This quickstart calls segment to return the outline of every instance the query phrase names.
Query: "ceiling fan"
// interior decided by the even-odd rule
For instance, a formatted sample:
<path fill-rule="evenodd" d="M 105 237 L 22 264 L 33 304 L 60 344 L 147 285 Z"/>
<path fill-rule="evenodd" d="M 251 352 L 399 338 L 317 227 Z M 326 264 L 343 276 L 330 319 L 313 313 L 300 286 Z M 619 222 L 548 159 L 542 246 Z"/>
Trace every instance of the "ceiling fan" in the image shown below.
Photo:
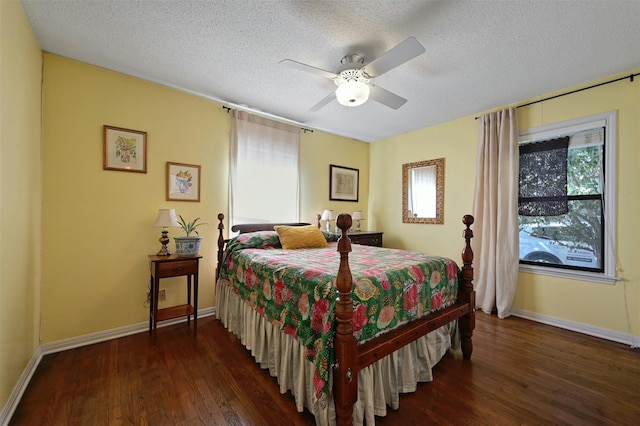
<path fill-rule="evenodd" d="M 335 73 L 289 59 L 285 59 L 279 62 L 293 68 L 312 73 L 333 80 L 338 87 L 319 102 L 310 108 L 309 111 L 317 111 L 335 99 L 342 105 L 353 107 L 361 105 L 367 101 L 370 97 L 376 101 L 393 109 L 397 109 L 406 103 L 407 99 L 370 83 L 373 79 L 401 65 L 425 52 L 425 48 L 413 37 L 409 37 L 369 63 L 364 66 L 364 57 L 356 54 L 348 54 L 340 61 L 341 65 Z"/>

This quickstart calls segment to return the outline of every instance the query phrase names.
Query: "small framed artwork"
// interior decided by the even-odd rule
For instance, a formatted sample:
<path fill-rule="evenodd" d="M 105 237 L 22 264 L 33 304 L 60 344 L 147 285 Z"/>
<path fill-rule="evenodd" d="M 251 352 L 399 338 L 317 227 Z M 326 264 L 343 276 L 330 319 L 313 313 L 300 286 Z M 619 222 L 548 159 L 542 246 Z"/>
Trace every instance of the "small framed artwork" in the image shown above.
<path fill-rule="evenodd" d="M 333 165 L 330 165 L 330 200 L 343 201 L 352 201 L 357 202 L 359 194 L 359 170 L 357 169 Z"/>
<path fill-rule="evenodd" d="M 177 163 L 167 162 L 166 173 L 166 201 L 200 201 L 200 166 L 196 165 Z"/>
<path fill-rule="evenodd" d="M 115 127 L 104 125 L 104 143 L 103 170 L 112 170 L 143 173 L 147 173 L 146 162 L 146 151 L 147 133 L 140 131 Z"/>

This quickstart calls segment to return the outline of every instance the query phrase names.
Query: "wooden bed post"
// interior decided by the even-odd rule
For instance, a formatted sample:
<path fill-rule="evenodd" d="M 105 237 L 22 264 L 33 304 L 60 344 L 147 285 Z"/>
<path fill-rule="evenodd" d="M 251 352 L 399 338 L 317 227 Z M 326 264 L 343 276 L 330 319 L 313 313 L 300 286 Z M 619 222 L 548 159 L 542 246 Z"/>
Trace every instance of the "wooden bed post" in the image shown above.
<path fill-rule="evenodd" d="M 337 218 L 336 224 L 341 230 L 341 236 L 338 242 L 338 251 L 340 255 L 340 263 L 336 281 L 336 285 L 339 295 L 335 313 L 337 324 L 334 345 L 337 365 L 334 371 L 334 381 L 333 385 L 334 399 L 337 417 L 337 425 L 352 425 L 353 406 L 357 400 L 358 377 L 357 340 L 353 335 L 352 319 L 353 315 L 353 305 L 351 295 L 353 281 L 348 261 L 349 252 L 351 252 L 351 243 L 346 231 L 352 226 L 352 217 L 347 214 L 340 214 Z"/>
<path fill-rule="evenodd" d="M 219 276 L 220 266 L 222 261 L 224 249 L 225 240 L 223 234 L 224 226 L 223 222 L 224 218 L 224 214 L 219 213 L 217 217 L 219 221 L 218 228 L 219 232 L 218 241 L 217 266 L 216 267 L 215 282 L 217 283 Z"/>
<path fill-rule="evenodd" d="M 464 215 L 462 221 L 466 226 L 464 233 L 465 245 L 462 252 L 462 256 L 463 266 L 461 274 L 461 283 L 459 300 L 469 304 L 469 313 L 460 318 L 459 324 L 461 335 L 461 345 L 464 359 L 470 359 L 473 351 L 472 336 L 475 325 L 475 292 L 473 286 L 473 269 L 472 265 L 473 259 L 473 252 L 471 248 L 470 241 L 473 236 L 473 232 L 469 226 L 474 223 L 474 217 L 471 215 Z"/>

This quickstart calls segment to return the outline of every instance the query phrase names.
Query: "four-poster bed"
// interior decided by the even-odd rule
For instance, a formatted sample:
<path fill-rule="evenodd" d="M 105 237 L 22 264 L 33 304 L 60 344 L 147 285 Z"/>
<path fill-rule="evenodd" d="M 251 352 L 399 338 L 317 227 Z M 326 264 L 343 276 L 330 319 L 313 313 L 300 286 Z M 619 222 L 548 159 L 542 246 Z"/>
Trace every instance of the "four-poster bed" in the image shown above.
<path fill-rule="evenodd" d="M 298 226 L 300 231 L 315 227 L 308 224 L 262 224 L 236 225 L 231 229 L 241 234 L 230 241 L 224 238 L 224 215 L 219 213 L 218 264 L 216 271 L 217 316 L 226 327 L 239 337 L 260 364 L 278 378 L 282 391 L 291 390 L 300 411 L 304 407 L 309 408 L 319 424 L 352 424 L 353 420 L 379 414 L 379 395 L 368 395 L 366 387 L 373 387 L 372 383 L 404 380 L 394 376 L 397 367 L 388 365 L 388 359 L 403 357 L 401 363 L 416 363 L 416 369 L 431 368 L 451 345 L 451 337 L 457 332 L 464 359 L 470 359 L 472 351 L 472 335 L 475 323 L 471 240 L 473 216 L 463 216 L 465 243 L 462 254 L 463 267 L 459 269 L 450 259 L 397 250 L 359 246 L 350 263 L 351 243 L 347 236 L 353 222 L 348 214 L 340 214 L 336 222 L 342 233 L 336 244 L 328 244 L 335 260 L 336 246 L 339 253 L 338 273 L 326 274 L 328 255 L 313 264 L 305 258 L 298 260 L 305 268 L 295 264 L 297 256 L 322 253 L 324 249 L 283 250 L 279 248 L 279 232 Z M 430 272 L 423 263 L 402 270 L 394 269 L 396 261 L 401 263 L 419 256 L 443 270 Z M 371 265 L 375 250 L 381 251 L 384 265 Z M 382 319 L 383 311 L 406 316 L 396 320 Z M 375 321 L 380 332 L 372 337 L 367 330 Z M 296 371 L 285 371 L 285 364 L 301 365 Z M 399 291 L 401 296 L 389 296 L 392 287 Z M 385 274 L 396 274 L 392 286 Z M 381 278 L 381 289 L 370 284 Z M 422 302 L 418 291 L 429 293 Z M 332 236 L 316 229 L 329 241 Z M 316 278 L 318 284 L 309 284 L 310 277 Z M 307 293 L 295 291 L 311 287 Z M 359 379 L 368 383 L 359 387 Z M 391 307 L 383 305 L 387 303 L 392 299 Z M 316 302 L 301 303 L 312 299 Z"/>

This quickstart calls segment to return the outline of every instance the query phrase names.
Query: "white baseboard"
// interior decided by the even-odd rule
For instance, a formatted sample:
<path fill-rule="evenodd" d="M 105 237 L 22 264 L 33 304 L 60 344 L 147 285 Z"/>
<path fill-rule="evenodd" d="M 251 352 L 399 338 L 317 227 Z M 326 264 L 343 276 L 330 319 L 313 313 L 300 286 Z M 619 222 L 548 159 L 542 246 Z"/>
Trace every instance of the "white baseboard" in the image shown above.
<path fill-rule="evenodd" d="M 42 344 L 38 346 L 14 388 L 8 400 L 0 414 L 0 425 L 7 426 L 20 400 L 39 364 L 43 356 L 49 354 L 110 340 L 146 331 L 148 331 L 149 323 L 147 320 L 139 323 L 117 328 L 94 333 L 49 343 Z M 210 307 L 198 310 L 198 318 L 210 316 L 215 314 L 215 307 Z M 185 321 L 181 318 L 160 322 L 157 327 L 163 327 Z"/>
<path fill-rule="evenodd" d="M 635 336 L 629 333 L 624 333 L 567 320 L 518 309 L 512 309 L 511 314 L 515 316 L 545 324 L 573 331 L 592 336 L 629 345 L 632 349 L 640 347 L 640 336 Z"/>
<path fill-rule="evenodd" d="M 7 426 L 19 402 L 42 358 L 41 346 L 38 346 L 35 351 L 31 359 L 28 363 L 9 397 L 9 398 L 0 414 L 0 425 Z"/>

